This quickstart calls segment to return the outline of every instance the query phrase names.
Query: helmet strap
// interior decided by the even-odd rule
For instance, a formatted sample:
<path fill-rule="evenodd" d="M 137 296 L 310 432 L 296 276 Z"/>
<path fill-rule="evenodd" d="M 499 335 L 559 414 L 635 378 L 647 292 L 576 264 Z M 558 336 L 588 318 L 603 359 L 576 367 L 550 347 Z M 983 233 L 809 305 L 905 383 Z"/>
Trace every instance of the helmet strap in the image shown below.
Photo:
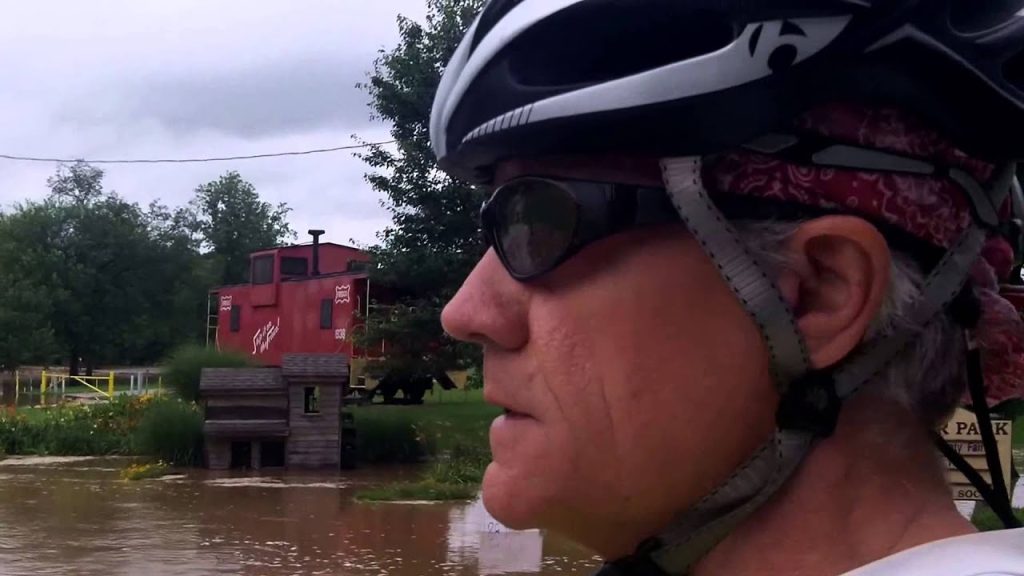
<path fill-rule="evenodd" d="M 916 336 L 913 326 L 925 325 L 945 309 L 961 291 L 972 265 L 980 256 L 987 232 L 978 222 L 966 230 L 924 281 L 920 296 L 910 308 L 908 327 L 895 327 L 890 333 L 867 344 L 831 372 L 811 372 L 806 348 L 792 314 L 776 287 L 743 245 L 738 236 L 711 201 L 702 182 L 700 158 L 675 158 L 662 161 L 664 179 L 668 193 L 691 234 L 696 238 L 761 331 L 769 353 L 772 373 L 781 396 L 776 431 L 729 479 L 680 516 L 662 534 L 645 542 L 630 556 L 606 563 L 598 575 L 605 576 L 688 574 L 694 565 L 741 523 L 768 501 L 795 472 L 817 438 L 829 436 L 835 428 L 842 403 L 883 370 Z M 996 207 L 1009 191 L 1002 178 L 997 178 L 993 188 L 984 192 Z"/>

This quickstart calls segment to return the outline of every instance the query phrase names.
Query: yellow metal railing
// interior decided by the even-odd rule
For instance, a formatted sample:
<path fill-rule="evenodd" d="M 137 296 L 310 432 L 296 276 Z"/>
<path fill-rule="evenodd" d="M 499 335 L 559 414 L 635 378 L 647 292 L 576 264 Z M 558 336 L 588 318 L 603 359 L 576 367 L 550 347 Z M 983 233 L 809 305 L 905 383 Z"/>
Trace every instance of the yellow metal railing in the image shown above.
<path fill-rule="evenodd" d="M 112 370 L 107 376 L 73 376 L 66 374 L 59 374 L 43 371 L 41 374 L 41 383 L 40 392 L 43 399 L 45 400 L 48 384 L 55 388 L 59 385 L 61 389 L 61 394 L 65 393 L 68 380 L 79 383 L 93 390 L 109 399 L 114 397 L 115 379 L 115 375 Z M 98 387 L 106 382 L 106 392 Z M 97 385 L 90 383 L 94 381 Z"/>

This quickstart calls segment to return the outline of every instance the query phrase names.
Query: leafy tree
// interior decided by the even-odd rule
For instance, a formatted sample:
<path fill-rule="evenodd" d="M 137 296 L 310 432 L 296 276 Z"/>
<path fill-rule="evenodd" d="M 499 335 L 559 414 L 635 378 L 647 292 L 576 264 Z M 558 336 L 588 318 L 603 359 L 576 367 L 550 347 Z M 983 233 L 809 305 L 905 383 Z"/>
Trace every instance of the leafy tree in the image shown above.
<path fill-rule="evenodd" d="M 156 362 L 181 344 L 203 341 L 209 289 L 226 279 L 243 279 L 249 250 L 276 244 L 291 231 L 283 219 L 288 210 L 282 206 L 274 208 L 259 200 L 252 188 L 234 172 L 201 187 L 190 205 L 172 210 L 156 201 L 144 208 L 104 189 L 104 171 L 81 162 L 61 167 L 47 181 L 51 192 L 45 199 L 17 204 L 8 214 L 0 214 L 0 330 L 0 369 L 10 369 L 29 362 L 66 362 L 74 374 L 101 364 L 114 363 L 138 364 Z"/>
<path fill-rule="evenodd" d="M 407 373 L 432 373 L 473 363 L 476 352 L 446 337 L 439 323 L 440 312 L 482 253 L 477 218 L 482 192 L 437 170 L 429 139 L 429 120 L 432 103 L 443 69 L 481 5 L 481 0 L 428 0 L 428 13 L 424 24 L 399 16 L 400 43 L 393 50 L 380 52 L 366 88 L 375 117 L 390 122 L 394 149 L 378 144 L 359 156 L 375 170 L 366 177 L 371 186 L 385 196 L 384 206 L 391 212 L 394 224 L 379 235 L 379 244 L 370 248 L 374 261 L 372 279 L 393 300 L 391 308 L 370 314 L 362 341 L 367 344 L 385 339 L 389 344 L 385 369 Z"/>
<path fill-rule="evenodd" d="M 210 254 L 222 269 L 219 280 L 225 284 L 246 282 L 249 262 L 249 254 L 256 250 L 280 245 L 284 239 L 297 237 L 285 218 L 291 210 L 284 203 L 274 206 L 260 199 L 253 185 L 245 180 L 235 171 L 230 171 L 214 181 L 199 186 L 187 210 L 182 210 L 173 216 L 176 221 L 190 230 L 199 246 L 210 250 Z"/>
<path fill-rule="evenodd" d="M 16 244 L 11 241 L 18 233 L 18 222 L 7 215 L 0 215 L 0 264 L 0 284 L 4 296 L 0 302 L 0 370 L 14 370 L 24 364 L 43 360 L 55 350 L 56 344 L 50 322 L 50 300 L 46 292 L 40 289 L 39 277 L 19 274 L 19 267 L 10 268 L 6 265 L 31 260 L 31 253 L 18 253 L 14 251 Z"/>

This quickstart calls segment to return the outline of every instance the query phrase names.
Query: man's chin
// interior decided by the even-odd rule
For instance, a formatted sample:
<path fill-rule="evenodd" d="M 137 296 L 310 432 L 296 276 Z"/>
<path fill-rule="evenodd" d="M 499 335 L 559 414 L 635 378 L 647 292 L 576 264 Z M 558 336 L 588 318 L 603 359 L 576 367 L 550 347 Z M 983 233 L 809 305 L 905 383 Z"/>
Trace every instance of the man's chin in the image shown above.
<path fill-rule="evenodd" d="M 482 484 L 482 497 L 483 503 L 489 514 L 506 527 L 515 530 L 524 530 L 542 527 L 542 516 L 541 511 L 545 509 L 545 505 L 540 495 L 535 493 L 537 478 L 535 474 L 531 481 L 502 465 L 492 462 L 485 472 Z"/>

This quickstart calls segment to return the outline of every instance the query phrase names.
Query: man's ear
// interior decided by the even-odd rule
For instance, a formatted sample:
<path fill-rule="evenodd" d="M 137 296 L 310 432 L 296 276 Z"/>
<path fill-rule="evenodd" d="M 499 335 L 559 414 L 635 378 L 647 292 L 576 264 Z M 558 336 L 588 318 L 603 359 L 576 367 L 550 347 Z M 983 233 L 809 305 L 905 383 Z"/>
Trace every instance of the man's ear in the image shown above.
<path fill-rule="evenodd" d="M 831 366 L 849 354 L 860 342 L 880 311 L 889 288 L 891 255 L 887 242 L 877 229 L 865 220 L 850 216 L 830 216 L 815 219 L 800 225 L 786 242 L 786 264 L 777 281 L 780 291 L 794 313 L 798 328 L 804 337 L 813 368 L 820 369 Z"/>

